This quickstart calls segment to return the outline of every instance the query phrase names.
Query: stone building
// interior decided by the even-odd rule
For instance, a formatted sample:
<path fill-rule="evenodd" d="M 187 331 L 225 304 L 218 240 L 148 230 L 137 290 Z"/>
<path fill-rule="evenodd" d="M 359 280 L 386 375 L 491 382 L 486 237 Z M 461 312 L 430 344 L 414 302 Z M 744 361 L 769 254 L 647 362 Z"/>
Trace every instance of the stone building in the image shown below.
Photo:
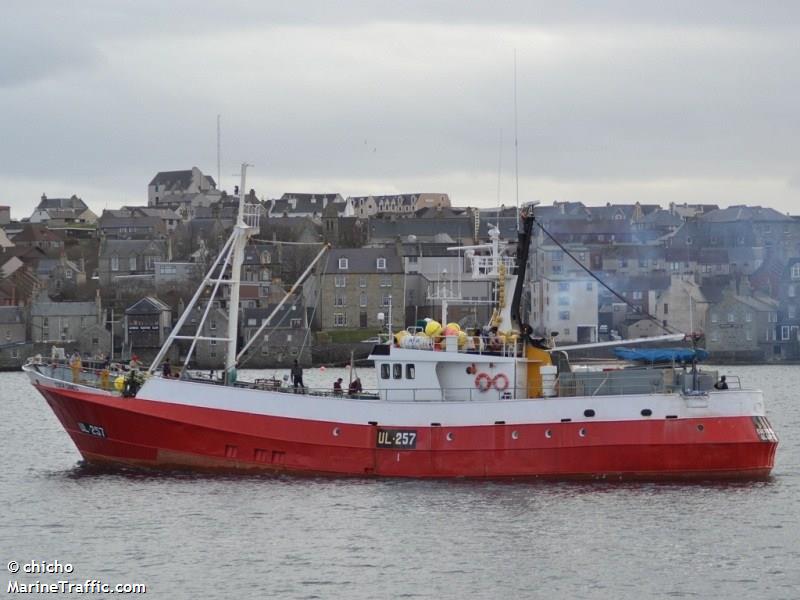
<path fill-rule="evenodd" d="M 315 317 L 316 326 L 321 329 L 362 328 L 378 328 L 387 324 L 391 304 L 392 328 L 396 330 L 404 327 L 404 278 L 402 261 L 394 249 L 382 248 L 344 248 L 332 250 L 317 268 L 317 287 L 320 295 Z"/>

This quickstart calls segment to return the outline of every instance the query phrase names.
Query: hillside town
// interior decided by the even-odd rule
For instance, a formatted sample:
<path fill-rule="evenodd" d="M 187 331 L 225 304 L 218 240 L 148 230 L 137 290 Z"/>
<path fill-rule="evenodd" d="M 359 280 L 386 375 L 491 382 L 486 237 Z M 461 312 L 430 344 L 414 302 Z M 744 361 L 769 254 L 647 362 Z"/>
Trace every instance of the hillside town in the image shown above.
<path fill-rule="evenodd" d="M 719 362 L 794 361 L 800 359 L 800 218 L 759 206 L 615 204 L 589 207 L 579 202 L 555 202 L 534 207 L 537 221 L 522 306 L 536 334 L 556 338 L 558 344 L 657 336 L 665 331 L 692 333 Z M 497 292 L 489 282 L 470 280 L 469 253 L 459 248 L 489 241 L 491 230 L 498 230 L 502 240 L 516 241 L 516 207 L 480 208 L 453 205 L 448 194 L 433 192 L 347 197 L 337 193 L 288 192 L 269 200 L 249 189 L 245 202 L 262 206 L 261 230 L 248 248 L 241 275 L 240 341 L 249 342 L 325 243 L 332 249 L 278 312 L 242 364 L 245 368 L 279 367 L 345 360 L 353 346 L 366 345 L 379 333 L 414 325 L 421 317 L 440 317 L 442 296 L 448 299 L 448 319 L 466 328 L 483 326 L 489 319 L 489 302 Z M 18 368 L 29 355 L 49 355 L 53 346 L 87 355 L 123 360 L 153 357 L 176 322 L 235 223 L 239 190 L 221 191 L 212 177 L 195 168 L 157 173 L 147 185 L 147 203 L 94 212 L 81 197 L 52 198 L 43 193 L 30 215 L 12 215 L 7 205 L 0 208 L 0 368 Z M 207 319 L 190 314 L 185 332 L 202 322 L 207 338 L 228 327 L 223 297 Z M 211 339 L 198 342 L 193 367 L 213 369 L 222 367 L 224 351 Z M 173 359 L 180 361 L 184 349 L 178 345 Z"/>

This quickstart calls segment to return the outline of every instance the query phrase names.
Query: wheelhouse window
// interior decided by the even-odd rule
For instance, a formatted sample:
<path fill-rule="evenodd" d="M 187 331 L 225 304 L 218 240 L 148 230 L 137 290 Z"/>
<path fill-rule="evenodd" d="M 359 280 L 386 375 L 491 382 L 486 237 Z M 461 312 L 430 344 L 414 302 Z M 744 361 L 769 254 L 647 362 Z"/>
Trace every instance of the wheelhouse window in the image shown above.
<path fill-rule="evenodd" d="M 389 364 L 385 363 L 381 365 L 381 378 L 384 379 L 389 379 L 390 377 L 390 368 Z"/>
<path fill-rule="evenodd" d="M 393 378 L 396 379 L 401 379 L 402 377 L 402 364 L 398 363 L 397 363 L 393 365 Z"/>
<path fill-rule="evenodd" d="M 415 379 L 415 365 L 413 364 L 406 364 L 406 378 L 409 379 Z"/>

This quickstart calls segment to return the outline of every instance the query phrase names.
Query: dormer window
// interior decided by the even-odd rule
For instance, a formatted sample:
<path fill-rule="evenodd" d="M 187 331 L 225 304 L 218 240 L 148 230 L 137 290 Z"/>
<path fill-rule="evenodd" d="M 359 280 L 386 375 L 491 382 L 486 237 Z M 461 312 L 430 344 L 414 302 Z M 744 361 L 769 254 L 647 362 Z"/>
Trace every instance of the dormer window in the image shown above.
<path fill-rule="evenodd" d="M 338 259 L 338 268 L 341 270 L 347 270 L 349 267 L 349 263 L 348 258 L 343 257 Z"/>
<path fill-rule="evenodd" d="M 385 270 L 386 268 L 386 259 L 382 257 L 376 259 L 376 268 L 379 270 Z"/>

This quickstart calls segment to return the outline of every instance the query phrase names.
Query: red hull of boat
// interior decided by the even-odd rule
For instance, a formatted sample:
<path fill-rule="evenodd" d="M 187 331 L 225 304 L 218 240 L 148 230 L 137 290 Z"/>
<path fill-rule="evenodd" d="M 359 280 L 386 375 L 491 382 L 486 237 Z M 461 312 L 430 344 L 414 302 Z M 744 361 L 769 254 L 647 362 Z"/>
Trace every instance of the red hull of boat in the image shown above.
<path fill-rule="evenodd" d="M 49 388 L 39 385 L 40 390 L 85 459 L 92 464 L 109 464 L 162 469 L 261 471 L 348 476 L 371 476 L 441 478 L 662 479 L 763 478 L 771 472 L 778 441 L 761 437 L 752 416 L 689 419 L 671 419 L 513 425 L 418 427 L 415 449 L 377 448 L 377 427 L 392 427 L 389 423 L 378 426 L 292 419 Z M 86 431 L 86 424 L 100 428 L 93 434 Z"/>

